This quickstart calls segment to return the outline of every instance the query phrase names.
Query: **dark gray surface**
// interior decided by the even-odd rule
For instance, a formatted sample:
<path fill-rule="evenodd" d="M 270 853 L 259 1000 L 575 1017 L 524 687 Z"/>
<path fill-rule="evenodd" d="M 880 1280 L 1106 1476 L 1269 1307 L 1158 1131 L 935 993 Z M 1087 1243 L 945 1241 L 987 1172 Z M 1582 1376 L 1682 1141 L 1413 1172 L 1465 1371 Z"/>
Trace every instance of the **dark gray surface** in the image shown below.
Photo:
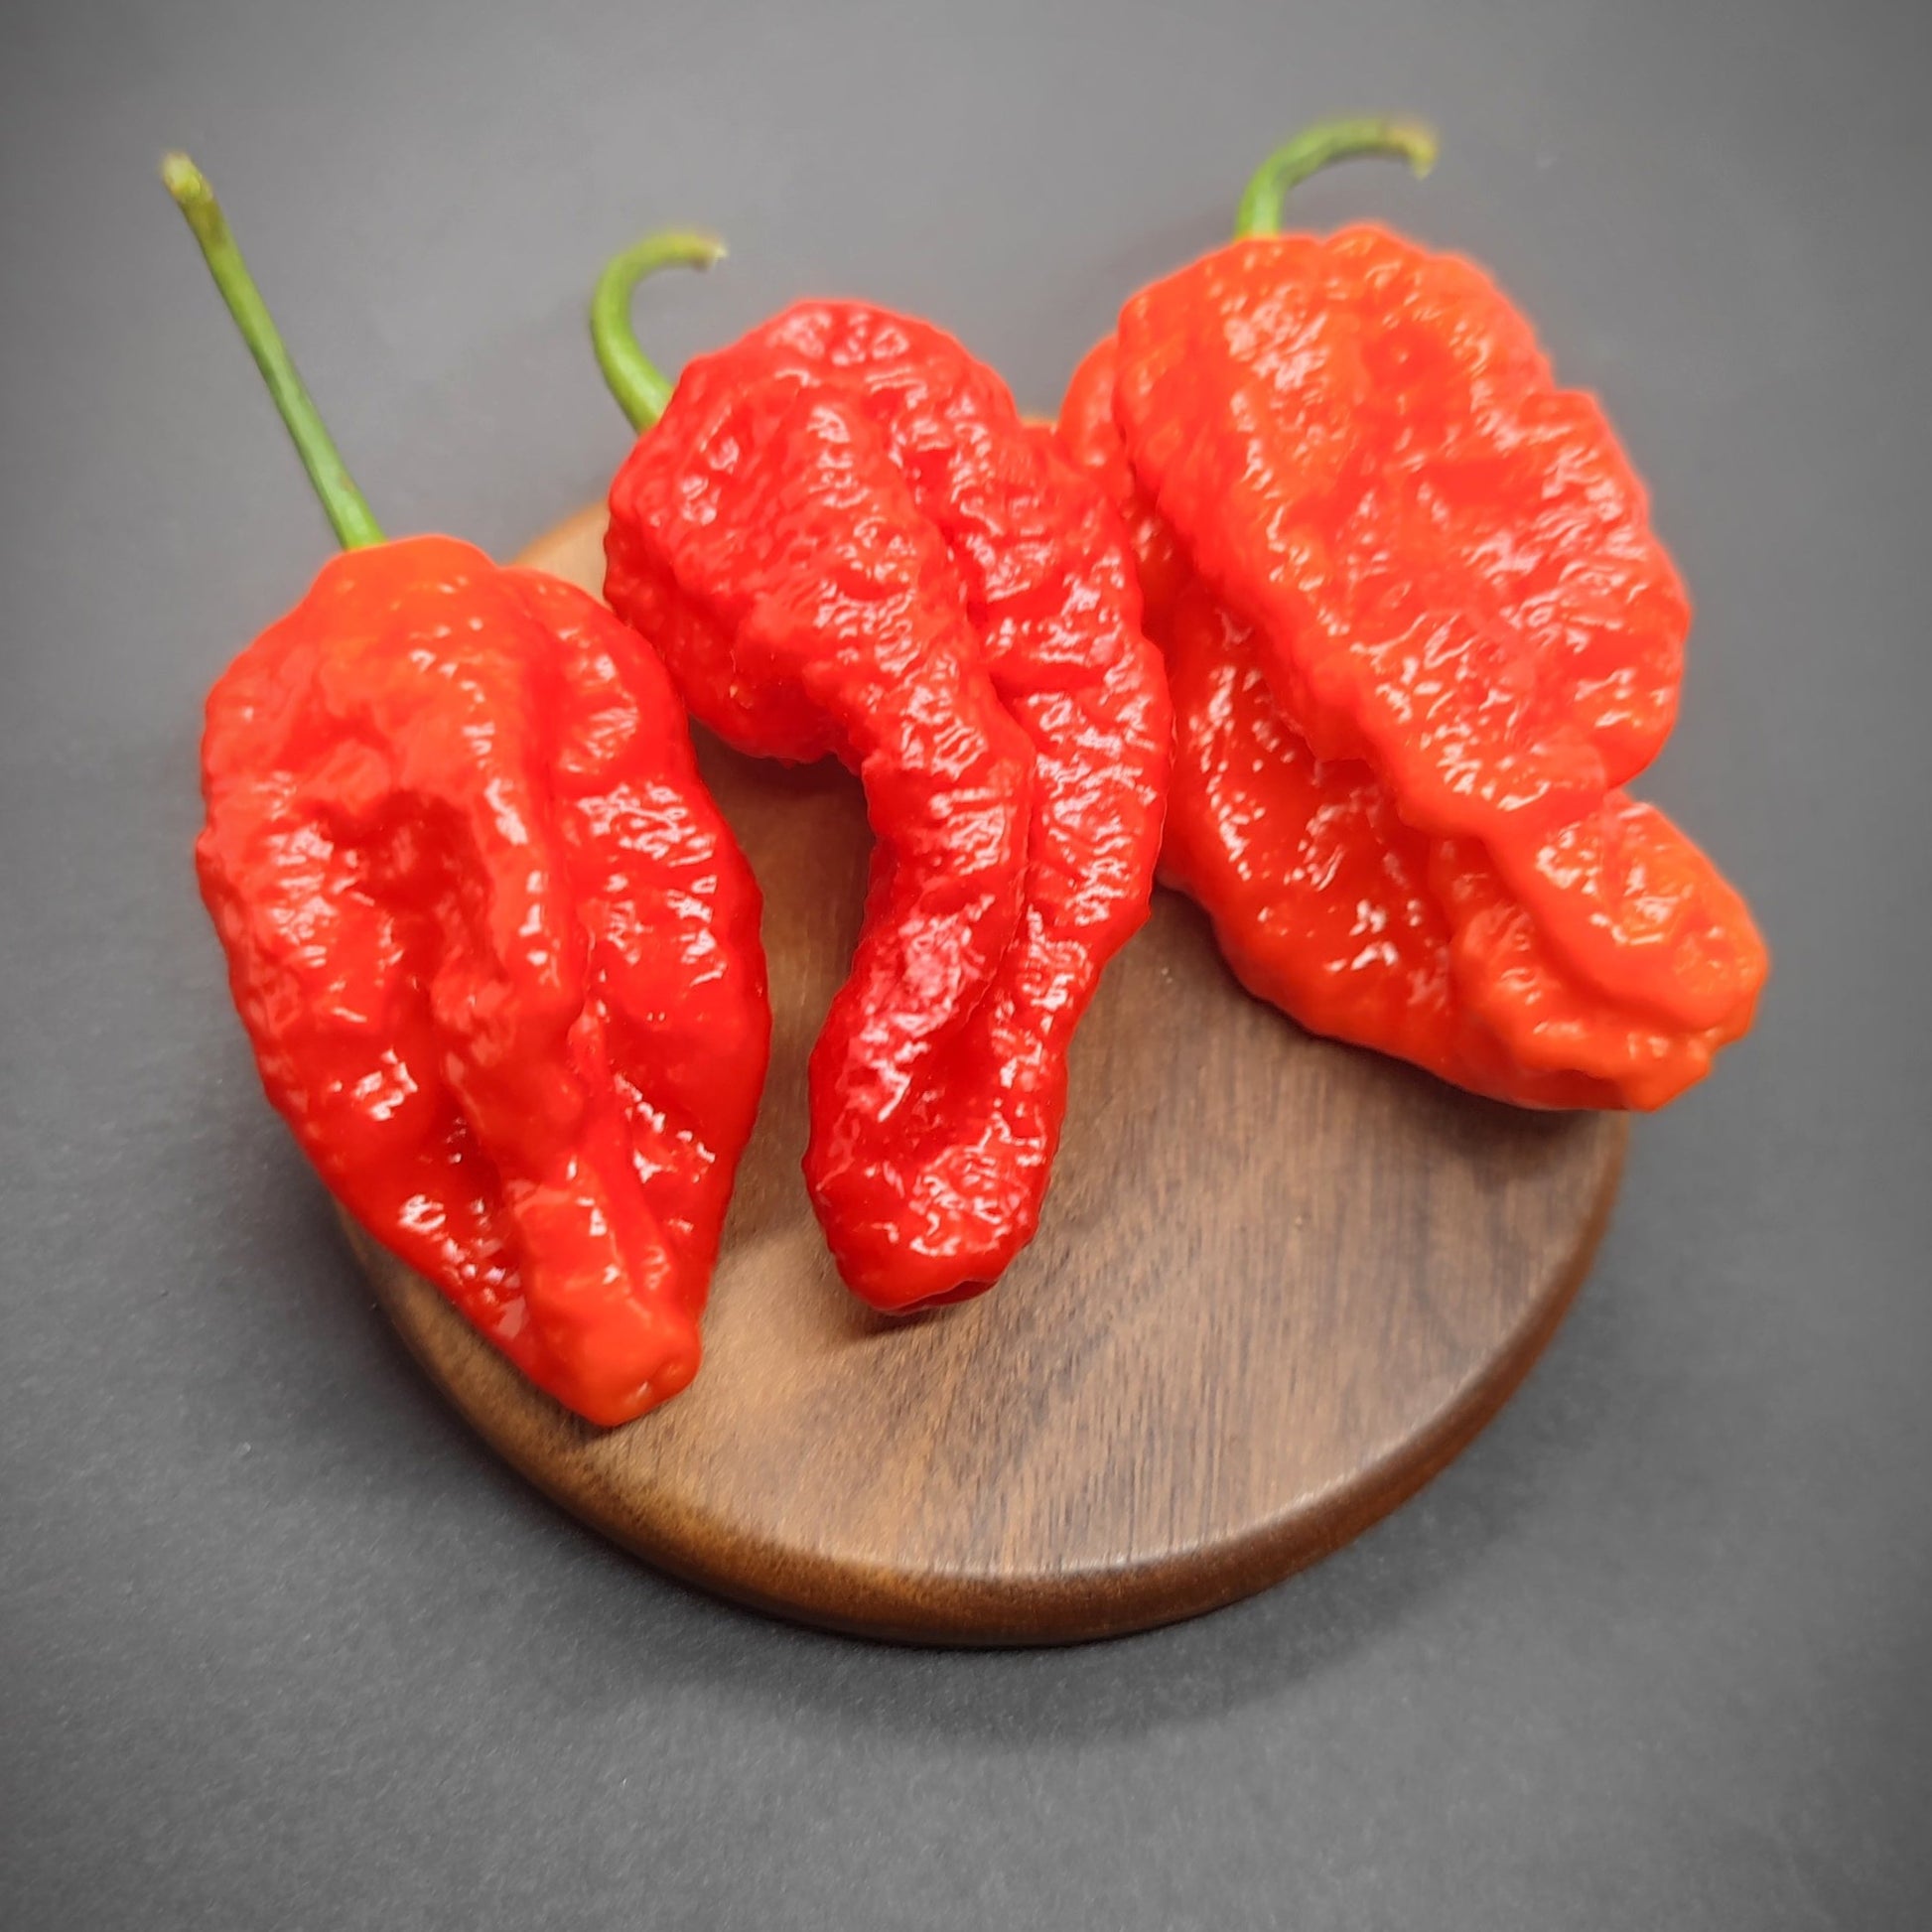
<path fill-rule="evenodd" d="M 1460 4 L 838 7 L 207 5 L 151 11 L 46 2 L 5 9 L 0 52 L 5 639 L 0 698 L 0 1922 L 11 1928 L 429 1926 L 1022 1927 L 1899 1928 L 1928 1923 L 1930 1301 L 1927 645 L 1928 9 Z M 809 290 L 859 290 L 945 321 L 1042 406 L 1133 283 L 1218 238 L 1245 168 L 1277 134 L 1321 111 L 1382 103 L 1428 112 L 1447 134 L 1433 182 L 1360 167 L 1306 192 L 1309 222 L 1373 211 L 1487 260 L 1538 318 L 1566 375 L 1607 395 L 1701 604 L 1682 729 L 1651 782 L 1752 895 L 1778 957 L 1759 1032 L 1707 1087 L 1638 1132 L 1625 1199 L 1594 1278 L 1544 1365 L 1490 1433 L 1422 1499 L 1313 1575 L 1197 1625 L 1072 1654 L 897 1654 L 774 1626 L 683 1592 L 595 1542 L 494 1463 L 400 1356 L 255 1085 L 189 873 L 199 694 L 236 645 L 300 593 L 325 532 L 152 166 L 164 144 L 187 144 L 213 174 L 354 467 L 390 526 L 460 529 L 502 552 L 598 488 L 625 442 L 581 342 L 580 299 L 603 253 L 647 223 L 706 220 L 735 243 L 728 271 L 659 288 L 646 327 L 673 358 Z"/>

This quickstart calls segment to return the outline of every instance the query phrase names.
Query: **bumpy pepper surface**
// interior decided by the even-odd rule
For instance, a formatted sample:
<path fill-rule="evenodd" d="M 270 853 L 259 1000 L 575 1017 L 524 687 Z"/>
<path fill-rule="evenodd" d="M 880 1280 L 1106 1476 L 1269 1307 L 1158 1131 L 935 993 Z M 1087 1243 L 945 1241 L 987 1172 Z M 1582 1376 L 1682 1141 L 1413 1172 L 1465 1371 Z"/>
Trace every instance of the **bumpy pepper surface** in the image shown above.
<path fill-rule="evenodd" d="M 1556 390 L 1526 326 L 1476 271 L 1370 229 L 1334 237 L 1242 239 L 1136 297 L 1073 377 L 1059 423 L 1062 445 L 1104 483 L 1135 536 L 1152 630 L 1168 649 L 1177 716 L 1177 757 L 1165 871 L 1206 905 L 1243 980 L 1314 1029 L 1410 1057 L 1464 1085 L 1529 1104 L 1657 1106 L 1707 1071 L 1713 1049 L 1747 1028 L 1767 960 L 1741 901 L 1666 819 L 1613 788 L 1651 757 L 1673 719 L 1688 606 L 1645 520 L 1643 494 L 1590 399 Z M 1328 152 L 1416 151 L 1381 139 Z"/>
<path fill-rule="evenodd" d="M 1593 398 L 1557 388 L 1528 327 L 1477 269 L 1371 227 L 1329 237 L 1274 236 L 1241 239 L 1134 296 L 1122 313 L 1114 408 L 1136 476 L 1203 579 L 1258 634 L 1270 684 L 1319 756 L 1367 759 L 1399 796 L 1406 820 L 1434 836 L 1479 838 L 1520 898 L 1577 953 L 1623 984 L 1638 974 L 1648 998 L 1686 1025 L 1712 1024 L 1711 1004 L 1675 979 L 1671 949 L 1637 949 L 1539 862 L 1551 826 L 1575 820 L 1652 759 L 1673 723 L 1690 608 L 1667 557 L 1648 528 L 1645 496 Z"/>
<path fill-rule="evenodd" d="M 1474 841 L 1435 842 L 1403 821 L 1389 788 L 1360 760 L 1319 760 L 1283 717 L 1266 683 L 1253 634 L 1197 585 L 1178 596 L 1164 633 L 1176 718 L 1176 750 L 1162 875 L 1207 910 L 1223 953 L 1245 986 L 1313 1031 L 1407 1059 L 1466 1089 L 1531 1107 L 1659 1107 L 1708 1072 L 1716 1049 L 1744 1031 L 1751 1000 L 1740 998 L 1715 1028 L 1690 1031 L 1583 979 L 1553 952 Z M 1738 931 L 1741 909 L 1705 862 L 1653 809 L 1615 793 L 1603 808 L 1612 838 L 1655 877 L 1676 875 L 1670 897 L 1692 945 Z"/>
<path fill-rule="evenodd" d="M 662 670 L 625 627 L 577 589 L 537 573 L 500 569 L 469 545 L 429 536 L 352 551 L 329 563 L 302 604 L 240 654 L 210 692 L 203 757 L 207 818 L 197 862 L 266 1091 L 336 1195 L 368 1232 L 433 1281 L 530 1378 L 593 1423 L 625 1422 L 686 1386 L 700 1364 L 699 1320 L 732 1181 L 762 1084 L 769 1029 L 755 882 L 699 779 L 679 706 Z"/>
<path fill-rule="evenodd" d="M 386 542 L 307 395 L 206 180 L 183 155 L 162 167 L 347 552 L 326 566 L 303 602 L 244 650 L 210 691 L 202 758 L 207 816 L 197 866 L 267 1093 L 342 1203 L 369 1233 L 436 1283 L 467 1318 L 538 1384 L 595 1424 L 626 1422 L 687 1385 L 699 1365 L 699 1322 L 727 1201 L 763 1079 L 770 1027 L 755 881 L 699 778 L 683 715 L 662 668 L 628 629 L 578 589 L 541 573 L 499 568 L 471 546 L 440 536 Z"/>
<path fill-rule="evenodd" d="M 1147 916 L 1166 797 L 1172 720 L 1160 658 L 1145 636 L 1127 537 L 1102 493 L 1019 417 L 1005 386 L 940 330 L 862 303 L 801 304 L 685 370 L 658 424 L 641 436 L 612 487 L 607 600 L 659 648 L 695 716 L 743 751 L 794 760 L 835 754 L 860 773 L 877 841 L 866 918 L 853 966 L 812 1055 L 807 1184 L 844 1279 L 874 1306 L 899 1311 L 979 1292 L 1034 1234 L 1064 1113 L 1067 1045 L 1106 962 Z"/>

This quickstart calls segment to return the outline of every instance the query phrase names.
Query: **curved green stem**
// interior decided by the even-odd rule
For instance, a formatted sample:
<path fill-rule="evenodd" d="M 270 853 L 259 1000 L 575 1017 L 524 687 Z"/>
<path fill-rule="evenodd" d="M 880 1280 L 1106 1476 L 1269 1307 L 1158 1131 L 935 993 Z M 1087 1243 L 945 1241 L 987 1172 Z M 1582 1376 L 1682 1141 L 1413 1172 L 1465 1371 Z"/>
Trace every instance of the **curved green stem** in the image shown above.
<path fill-rule="evenodd" d="M 1422 123 L 1378 118 L 1353 118 L 1319 123 L 1301 132 L 1270 155 L 1249 181 L 1239 207 L 1235 229 L 1236 238 L 1278 231 L 1282 224 L 1284 199 L 1297 184 L 1336 161 L 1358 157 L 1383 156 L 1407 161 L 1416 176 L 1426 176 L 1436 161 L 1438 146 L 1434 131 Z"/>
<path fill-rule="evenodd" d="M 366 501 L 354 483 L 296 369 L 258 288 L 246 266 L 210 185 L 187 155 L 172 152 L 162 161 L 161 177 L 195 234 L 219 293 L 253 356 L 342 546 L 350 549 L 383 542 L 383 533 Z"/>
<path fill-rule="evenodd" d="M 726 255 L 724 242 L 701 231 L 667 230 L 654 233 L 615 256 L 599 276 L 590 307 L 590 327 L 594 348 L 608 387 L 635 429 L 641 431 L 655 424 L 669 400 L 673 385 L 643 352 L 629 320 L 630 301 L 638 281 L 662 268 L 681 265 L 703 270 Z"/>

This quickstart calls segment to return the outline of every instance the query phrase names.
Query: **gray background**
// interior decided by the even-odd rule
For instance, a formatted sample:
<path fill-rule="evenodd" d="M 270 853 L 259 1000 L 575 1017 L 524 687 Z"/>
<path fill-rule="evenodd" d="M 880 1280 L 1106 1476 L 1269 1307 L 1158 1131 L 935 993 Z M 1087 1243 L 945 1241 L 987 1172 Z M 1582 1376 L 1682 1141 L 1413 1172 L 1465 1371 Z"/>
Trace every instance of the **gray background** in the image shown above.
<path fill-rule="evenodd" d="M 1922 5 L 1266 4 L 768 6 L 208 4 L 152 10 L 36 0 L 0 28 L 4 386 L 0 698 L 0 1922 L 10 1927 L 688 1926 L 1906 1927 L 1928 1919 L 1932 1750 L 1928 1045 L 1926 501 L 1930 10 Z M 943 320 L 1042 407 L 1133 284 L 1216 240 L 1258 152 L 1311 115 L 1380 104 L 1429 113 L 1447 136 L 1436 179 L 1351 168 L 1301 196 L 1311 225 L 1370 211 L 1486 260 L 1539 321 L 1566 376 L 1607 396 L 1701 604 L 1681 730 L 1649 784 L 1749 891 L 1777 953 L 1760 1029 L 1708 1086 L 1638 1132 L 1624 1200 L 1593 1279 L 1544 1364 L 1489 1434 L 1421 1499 L 1314 1574 L 1196 1625 L 1069 1654 L 897 1653 L 771 1625 L 662 1582 L 578 1529 L 490 1459 L 400 1354 L 255 1084 L 189 872 L 199 696 L 231 652 L 307 583 L 326 533 L 152 165 L 175 142 L 208 167 L 358 476 L 392 528 L 451 527 L 503 552 L 599 487 L 625 444 L 582 342 L 581 300 L 603 254 L 647 224 L 700 219 L 732 238 L 729 270 L 663 286 L 647 329 L 673 360 L 806 291 L 858 291 Z"/>

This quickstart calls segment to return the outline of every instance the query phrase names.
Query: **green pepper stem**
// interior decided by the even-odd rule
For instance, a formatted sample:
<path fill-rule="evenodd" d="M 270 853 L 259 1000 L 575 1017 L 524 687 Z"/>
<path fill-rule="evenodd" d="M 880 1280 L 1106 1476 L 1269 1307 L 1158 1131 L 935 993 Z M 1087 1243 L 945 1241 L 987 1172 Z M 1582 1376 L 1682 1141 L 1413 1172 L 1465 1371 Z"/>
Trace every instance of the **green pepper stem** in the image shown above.
<path fill-rule="evenodd" d="M 256 363 L 342 546 L 348 550 L 382 542 L 384 536 L 369 506 L 352 480 L 297 370 L 256 284 L 245 263 L 209 183 L 186 154 L 168 153 L 161 165 L 162 179 L 193 230 L 218 290 Z"/>
<path fill-rule="evenodd" d="M 655 424 L 669 401 L 673 385 L 643 352 L 630 323 L 629 310 L 635 287 L 645 277 L 668 265 L 707 269 L 727 253 L 722 241 L 701 231 L 669 230 L 655 232 L 614 257 L 598 278 L 590 308 L 590 328 L 594 348 L 609 389 L 635 429 L 641 431 Z"/>
<path fill-rule="evenodd" d="M 1438 145 L 1434 131 L 1421 123 L 1378 118 L 1354 118 L 1319 123 L 1306 129 L 1272 153 L 1250 179 L 1241 201 L 1234 232 L 1237 238 L 1278 231 L 1282 224 L 1285 198 L 1294 187 L 1322 168 L 1345 159 L 1380 156 L 1406 160 L 1417 177 L 1428 175 L 1437 157 Z"/>

